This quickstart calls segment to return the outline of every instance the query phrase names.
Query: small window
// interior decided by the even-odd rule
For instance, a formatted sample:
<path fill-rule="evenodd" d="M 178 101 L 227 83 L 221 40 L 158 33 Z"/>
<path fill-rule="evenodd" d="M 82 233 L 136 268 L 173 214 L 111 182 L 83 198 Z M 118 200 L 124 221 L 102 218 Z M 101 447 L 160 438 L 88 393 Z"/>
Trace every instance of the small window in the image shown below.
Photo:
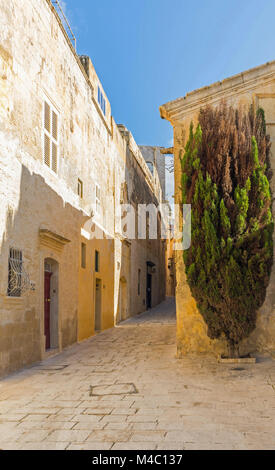
<path fill-rule="evenodd" d="M 138 295 L 140 295 L 141 291 L 141 271 L 139 268 L 138 273 Z"/>
<path fill-rule="evenodd" d="M 77 190 L 78 196 L 81 198 L 83 198 L 83 184 L 82 180 L 78 179 L 78 183 Z"/>
<path fill-rule="evenodd" d="M 8 268 L 8 286 L 7 295 L 10 297 L 20 297 L 21 295 L 22 280 L 23 264 L 22 255 L 22 251 L 12 248 L 11 248 L 9 253 Z"/>
<path fill-rule="evenodd" d="M 152 175 L 154 174 L 154 166 L 152 162 L 148 161 L 146 163 Z"/>
<path fill-rule="evenodd" d="M 44 163 L 49 167 L 57 174 L 58 166 L 58 115 L 52 106 L 46 101 L 44 101 L 44 116 L 43 123 L 44 127 L 43 132 L 43 155 Z"/>
<path fill-rule="evenodd" d="M 96 209 L 97 215 L 100 211 L 101 201 L 101 192 L 100 187 L 97 183 L 96 185 L 95 190 L 95 199 Z"/>
<path fill-rule="evenodd" d="M 106 114 L 106 101 L 103 95 L 101 88 L 98 85 L 98 102 L 102 111 L 105 116 Z"/>
<path fill-rule="evenodd" d="M 81 243 L 81 267 L 85 269 L 86 267 L 86 245 L 85 243 Z"/>
<path fill-rule="evenodd" d="M 96 249 L 95 254 L 95 272 L 98 273 L 100 268 L 99 263 L 99 253 Z"/>

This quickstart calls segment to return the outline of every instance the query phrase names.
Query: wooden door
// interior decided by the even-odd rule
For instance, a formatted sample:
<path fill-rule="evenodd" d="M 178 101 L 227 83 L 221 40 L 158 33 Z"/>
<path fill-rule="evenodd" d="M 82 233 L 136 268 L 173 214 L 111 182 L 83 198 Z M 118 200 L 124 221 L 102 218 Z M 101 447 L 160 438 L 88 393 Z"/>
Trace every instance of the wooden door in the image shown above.
<path fill-rule="evenodd" d="M 51 345 L 50 336 L 50 304 L 51 300 L 50 296 L 51 290 L 51 279 L 52 273 L 46 272 L 44 274 L 44 332 L 46 339 L 46 349 L 50 349 Z"/>

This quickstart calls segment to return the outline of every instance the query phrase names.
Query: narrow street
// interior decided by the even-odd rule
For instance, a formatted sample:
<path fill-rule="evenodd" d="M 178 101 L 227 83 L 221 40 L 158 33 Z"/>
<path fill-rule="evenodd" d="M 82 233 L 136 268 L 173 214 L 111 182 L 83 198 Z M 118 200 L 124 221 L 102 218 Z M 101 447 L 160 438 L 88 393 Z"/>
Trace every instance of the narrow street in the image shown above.
<path fill-rule="evenodd" d="M 114 450 L 141 449 L 275 449 L 275 362 L 270 356 L 261 356 L 255 365 L 236 366 L 218 364 L 214 357 L 190 357 L 176 360 L 176 327 L 174 302 L 169 298 L 158 307 L 65 351 L 61 354 L 0 381 L 0 449 L 110 449 Z"/>

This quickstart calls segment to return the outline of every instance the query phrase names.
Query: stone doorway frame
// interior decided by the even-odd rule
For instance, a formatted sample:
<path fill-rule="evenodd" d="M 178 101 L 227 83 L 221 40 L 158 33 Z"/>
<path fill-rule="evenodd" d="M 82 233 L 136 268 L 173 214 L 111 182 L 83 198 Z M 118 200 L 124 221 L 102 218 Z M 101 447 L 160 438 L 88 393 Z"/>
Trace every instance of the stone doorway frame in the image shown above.
<path fill-rule="evenodd" d="M 51 273 L 50 284 L 50 348 L 46 350 L 46 340 L 45 333 L 43 330 L 44 348 L 44 354 L 55 352 L 59 352 L 60 348 L 60 335 L 59 333 L 60 329 L 59 306 L 59 279 L 60 275 L 59 262 L 51 257 L 45 257 L 43 265 L 43 279 L 44 281 L 45 272 Z M 43 321 L 42 327 L 44 327 L 45 309 L 44 303 L 45 293 L 43 284 Z"/>

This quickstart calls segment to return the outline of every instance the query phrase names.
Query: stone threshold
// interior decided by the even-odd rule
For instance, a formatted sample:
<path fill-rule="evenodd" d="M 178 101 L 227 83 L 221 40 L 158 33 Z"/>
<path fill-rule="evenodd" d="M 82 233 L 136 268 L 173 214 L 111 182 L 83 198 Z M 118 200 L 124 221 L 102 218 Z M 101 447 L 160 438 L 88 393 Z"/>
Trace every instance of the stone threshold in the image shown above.
<path fill-rule="evenodd" d="M 252 356 L 234 358 L 230 358 L 224 357 L 220 355 L 218 358 L 218 362 L 220 363 L 227 364 L 255 364 L 256 362 L 256 357 L 250 357 Z"/>

